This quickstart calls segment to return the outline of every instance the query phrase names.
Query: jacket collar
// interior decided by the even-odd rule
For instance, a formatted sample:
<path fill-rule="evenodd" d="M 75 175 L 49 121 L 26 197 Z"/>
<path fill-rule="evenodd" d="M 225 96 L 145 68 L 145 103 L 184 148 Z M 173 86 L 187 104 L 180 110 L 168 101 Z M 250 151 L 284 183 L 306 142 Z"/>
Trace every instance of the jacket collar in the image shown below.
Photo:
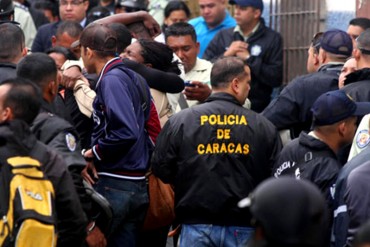
<path fill-rule="evenodd" d="M 242 106 L 234 96 L 228 93 L 220 92 L 216 93 L 212 93 L 205 102 L 210 102 L 218 100 L 226 101 Z"/>
<path fill-rule="evenodd" d="M 6 147 L 12 149 L 16 149 L 19 155 L 23 155 L 28 154 L 29 149 L 32 149 L 36 141 L 36 137 L 32 134 L 28 125 L 24 121 L 18 120 L 14 120 L 0 124 L 0 147 L 7 145 Z"/>
<path fill-rule="evenodd" d="M 358 70 L 351 73 L 346 76 L 346 81 L 345 79 L 344 85 L 347 85 L 356 82 L 366 80 L 370 80 L 370 68 L 365 68 Z"/>

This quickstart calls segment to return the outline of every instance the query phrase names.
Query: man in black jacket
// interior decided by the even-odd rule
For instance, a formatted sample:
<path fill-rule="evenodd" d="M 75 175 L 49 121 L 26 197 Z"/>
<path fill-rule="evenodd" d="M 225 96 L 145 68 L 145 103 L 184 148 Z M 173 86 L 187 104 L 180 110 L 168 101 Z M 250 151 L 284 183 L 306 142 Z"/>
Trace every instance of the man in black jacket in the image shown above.
<path fill-rule="evenodd" d="M 237 22 L 237 26 L 235 27 L 222 30 L 216 35 L 208 46 L 203 57 L 205 60 L 214 60 L 221 56 L 236 56 L 246 61 L 251 70 L 252 83 L 249 98 L 251 102 L 251 109 L 257 112 L 261 112 L 269 103 L 271 99 L 272 88 L 281 86 L 283 73 L 283 55 L 282 38 L 278 33 L 265 26 L 264 20 L 261 16 L 263 9 L 263 4 L 262 0 L 231 0 L 230 3 L 235 5 L 235 11 L 234 16 Z"/>
<path fill-rule="evenodd" d="M 318 186 L 324 195 L 331 210 L 333 209 L 332 202 L 334 184 L 341 166 L 337 156 L 338 151 L 346 145 L 352 142 L 357 126 L 357 117 L 370 112 L 370 103 L 356 103 L 340 89 L 322 94 L 314 103 L 311 109 L 313 116 L 313 131 L 308 133 L 302 132 L 299 137 L 286 145 L 282 151 L 274 167 L 273 171 L 274 177 L 279 177 L 283 175 L 289 175 L 301 179 L 308 179 Z"/>
<path fill-rule="evenodd" d="M 368 29 L 363 32 L 360 35 L 356 40 L 356 44 L 357 48 L 354 49 L 353 56 L 356 60 L 357 64 L 357 71 L 348 74 L 346 79 L 344 82 L 344 86 L 342 89 L 354 99 L 354 100 L 362 102 L 370 101 L 370 30 Z"/>
<path fill-rule="evenodd" d="M 0 121 L 2 124 L 0 127 L 0 138 L 6 140 L 6 145 L 0 148 L 1 157 L 20 155 L 27 155 L 38 160 L 43 164 L 42 168 L 52 183 L 55 191 L 55 197 L 58 237 L 57 246 L 81 246 L 86 235 L 86 218 L 84 214 L 71 178 L 64 160 L 60 155 L 50 148 L 42 144 L 37 144 L 38 148 L 42 148 L 42 152 L 36 151 L 36 143 L 39 142 L 31 131 L 29 126 L 37 115 L 41 104 L 40 100 L 41 96 L 38 88 L 30 82 L 19 78 L 5 81 L 0 87 Z M 40 153 L 45 154 L 40 158 Z"/>
<path fill-rule="evenodd" d="M 170 118 L 157 138 L 156 148 L 153 155 L 152 166 L 154 174 L 166 183 L 173 183 L 176 198 L 175 207 L 176 217 L 182 225 L 180 246 L 242 246 L 250 237 L 254 229 L 250 225 L 251 215 L 237 207 L 237 202 L 248 195 L 260 182 L 270 176 L 271 169 L 277 155 L 281 148 L 281 142 L 275 127 L 263 117 L 248 109 L 242 107 L 250 88 L 250 69 L 241 59 L 233 57 L 227 57 L 219 60 L 214 64 L 211 74 L 213 93 L 204 103 L 181 111 Z"/>
<path fill-rule="evenodd" d="M 290 129 L 292 138 L 296 138 L 302 130 L 309 131 L 311 125 L 312 115 L 310 109 L 314 101 L 322 94 L 326 92 L 338 89 L 338 78 L 342 67 L 347 58 L 351 56 L 352 52 L 352 41 L 349 35 L 343 31 L 335 29 L 324 33 L 321 39 L 321 47 L 319 53 L 319 60 L 320 66 L 317 72 L 301 76 L 296 78 L 286 86 L 277 98 L 269 104 L 269 105 L 261 114 L 271 121 L 279 130 Z"/>
<path fill-rule="evenodd" d="M 21 28 L 13 23 L 4 23 L 0 25 L 0 34 L 1 32 L 0 39 L 0 82 L 8 79 L 16 77 L 16 65 L 21 58 L 27 54 L 27 49 L 25 45 L 25 37 L 23 32 Z"/>
<path fill-rule="evenodd" d="M 56 65 L 53 59 L 44 53 L 34 53 L 27 56 L 18 64 L 17 71 L 18 76 L 30 80 L 38 86 L 42 92 L 42 101 L 41 108 L 39 113 L 31 125 L 31 129 L 37 139 L 46 144 L 50 147 L 55 149 L 59 154 L 63 156 L 65 162 L 68 169 L 72 174 L 77 191 L 85 213 L 90 222 L 87 230 L 90 234 L 86 238 L 87 243 L 90 244 L 93 242 L 105 243 L 105 238 L 98 227 L 94 227 L 95 223 L 90 211 L 91 209 L 91 198 L 88 197 L 82 184 L 81 170 L 85 168 L 86 163 L 81 153 L 80 143 L 75 129 L 70 123 L 54 114 L 54 110 L 51 104 L 57 95 L 58 87 L 56 78 L 57 74 L 57 70 Z"/>

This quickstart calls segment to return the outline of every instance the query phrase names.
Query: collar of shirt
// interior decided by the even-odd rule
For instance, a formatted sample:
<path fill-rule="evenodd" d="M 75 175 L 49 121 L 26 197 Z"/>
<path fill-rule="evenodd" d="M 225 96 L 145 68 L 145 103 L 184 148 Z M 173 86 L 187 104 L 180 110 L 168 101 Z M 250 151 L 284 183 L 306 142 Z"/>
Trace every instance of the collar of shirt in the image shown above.
<path fill-rule="evenodd" d="M 240 34 L 244 39 L 245 43 L 247 41 L 249 37 L 250 37 L 256 32 L 260 25 L 260 22 L 257 23 L 257 24 L 249 34 L 245 36 L 241 29 L 239 25 L 236 25 L 234 29 L 234 32 L 236 32 Z"/>
<path fill-rule="evenodd" d="M 86 20 L 87 22 L 86 16 L 80 23 L 80 25 L 84 28 L 86 25 Z"/>

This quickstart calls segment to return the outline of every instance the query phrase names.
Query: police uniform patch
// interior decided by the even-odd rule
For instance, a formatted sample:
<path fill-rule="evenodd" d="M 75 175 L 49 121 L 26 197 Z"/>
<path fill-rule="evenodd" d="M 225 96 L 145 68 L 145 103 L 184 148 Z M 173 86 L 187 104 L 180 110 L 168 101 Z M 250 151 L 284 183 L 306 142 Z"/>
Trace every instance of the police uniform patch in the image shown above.
<path fill-rule="evenodd" d="M 255 46 L 252 46 L 251 51 L 251 55 L 254 56 L 259 56 L 262 51 L 262 50 L 261 46 L 257 45 L 253 45 Z"/>
<path fill-rule="evenodd" d="M 357 134 L 356 139 L 356 143 L 358 147 L 362 149 L 363 148 L 367 146 L 370 142 L 370 138 L 369 131 L 368 129 L 363 129 L 365 130 L 362 130 Z"/>
<path fill-rule="evenodd" d="M 76 144 L 76 139 L 74 135 L 70 133 L 67 133 L 65 139 L 66 137 L 66 142 L 68 149 L 72 152 L 76 150 L 77 142 Z"/>

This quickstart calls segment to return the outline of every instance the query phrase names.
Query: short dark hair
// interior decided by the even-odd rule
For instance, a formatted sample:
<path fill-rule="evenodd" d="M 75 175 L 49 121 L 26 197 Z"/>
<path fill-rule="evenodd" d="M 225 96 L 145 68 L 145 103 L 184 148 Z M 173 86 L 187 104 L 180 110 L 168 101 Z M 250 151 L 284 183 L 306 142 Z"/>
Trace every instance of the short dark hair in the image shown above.
<path fill-rule="evenodd" d="M 189 18 L 191 13 L 190 12 L 189 8 L 186 4 L 185 2 L 181 1 L 170 1 L 166 6 L 164 10 L 164 17 L 167 18 L 168 18 L 173 11 L 183 10 L 188 18 Z"/>
<path fill-rule="evenodd" d="M 17 76 L 28 79 L 37 85 L 42 89 L 47 86 L 50 81 L 55 79 L 57 75 L 57 68 L 54 60 L 45 53 L 33 53 L 26 56 L 18 63 L 17 68 Z"/>
<path fill-rule="evenodd" d="M 21 55 L 22 51 L 25 46 L 25 37 L 23 32 L 21 28 L 18 26 L 12 23 L 4 23 L 0 25 L 0 61 L 3 62 L 10 62 L 17 57 Z"/>
<path fill-rule="evenodd" d="M 29 124 L 31 124 L 38 114 L 41 106 L 41 102 L 42 96 L 39 88 L 35 84 L 28 80 L 23 78 L 18 78 L 6 80 L 0 84 L 3 85 L 10 85 L 10 89 L 6 95 L 4 99 L 4 107 L 8 107 L 11 108 L 14 118 L 22 120 Z"/>
<path fill-rule="evenodd" d="M 101 6 L 95 6 L 88 11 L 87 16 L 87 23 L 91 23 L 102 18 L 109 16 L 111 14 L 109 9 L 105 7 Z"/>
<path fill-rule="evenodd" d="M 131 33 L 126 26 L 120 23 L 111 23 L 106 26 L 111 29 L 116 33 L 117 41 L 117 53 L 119 54 L 123 52 L 125 48 L 131 44 L 132 37 Z"/>
<path fill-rule="evenodd" d="M 369 55 L 370 53 L 370 29 L 366 29 L 366 30 L 362 32 L 356 40 L 357 46 L 358 49 L 365 55 Z"/>
<path fill-rule="evenodd" d="M 211 72 L 211 83 L 212 87 L 217 88 L 223 88 L 227 87 L 230 82 L 235 78 L 238 77 L 238 78 L 242 77 L 246 75 L 245 68 L 246 65 L 243 60 L 237 57 L 223 57 L 216 60 L 216 61 L 213 66 Z"/>
<path fill-rule="evenodd" d="M 58 46 L 56 46 L 51 48 L 46 51 L 46 55 L 47 53 L 48 55 L 52 53 L 62 54 L 65 58 L 67 60 L 78 60 L 74 54 L 68 49 L 64 47 Z"/>
<path fill-rule="evenodd" d="M 363 29 L 365 30 L 369 28 L 370 28 L 370 19 L 362 17 L 357 17 L 359 18 L 355 18 L 351 20 L 350 19 L 349 25 L 358 26 L 359 26 Z"/>
<path fill-rule="evenodd" d="M 190 35 L 193 41 L 197 43 L 197 39 L 195 30 L 193 26 L 188 23 L 182 22 L 178 22 L 180 23 L 175 23 L 167 28 L 165 31 L 165 37 L 166 41 L 170 36 L 183 36 Z"/>
<path fill-rule="evenodd" d="M 67 33 L 70 37 L 77 38 L 80 36 L 83 30 L 82 26 L 77 22 L 73 21 L 62 21 L 59 25 L 57 29 L 56 34 L 55 36 L 58 37 L 62 35 L 63 33 Z"/>
<path fill-rule="evenodd" d="M 311 48 L 312 46 L 314 48 L 314 52 L 315 54 L 319 54 L 319 52 L 321 45 L 321 37 L 323 36 L 323 32 L 319 32 L 317 33 L 313 36 L 313 37 L 311 41 Z"/>
<path fill-rule="evenodd" d="M 172 72 L 177 74 L 181 73 L 178 67 L 178 62 L 173 62 L 173 51 L 165 44 L 150 40 L 140 39 L 138 41 L 140 45 L 142 50 L 141 55 L 144 59 L 144 63 L 148 63 L 152 64 L 153 68 L 163 71 L 168 72 Z"/>
<path fill-rule="evenodd" d="M 59 10 L 58 3 L 55 1 L 41 0 L 34 2 L 34 6 L 36 9 L 43 10 L 50 10 L 52 14 L 53 17 L 55 17 L 59 16 Z"/>

